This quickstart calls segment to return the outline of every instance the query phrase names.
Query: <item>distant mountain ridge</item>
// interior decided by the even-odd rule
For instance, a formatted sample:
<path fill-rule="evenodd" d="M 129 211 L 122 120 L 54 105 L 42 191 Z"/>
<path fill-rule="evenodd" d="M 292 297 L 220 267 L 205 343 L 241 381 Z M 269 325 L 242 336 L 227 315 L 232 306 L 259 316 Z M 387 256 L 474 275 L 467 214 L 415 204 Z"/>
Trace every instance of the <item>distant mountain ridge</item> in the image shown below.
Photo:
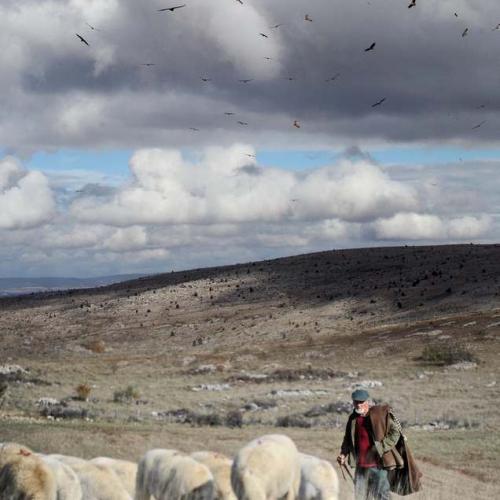
<path fill-rule="evenodd" d="M 0 278 L 0 296 L 4 296 L 21 295 L 38 292 L 99 287 L 130 280 L 136 279 L 146 275 L 142 274 L 124 274 L 122 275 L 115 275 L 86 278 L 60 277 L 11 278 Z"/>

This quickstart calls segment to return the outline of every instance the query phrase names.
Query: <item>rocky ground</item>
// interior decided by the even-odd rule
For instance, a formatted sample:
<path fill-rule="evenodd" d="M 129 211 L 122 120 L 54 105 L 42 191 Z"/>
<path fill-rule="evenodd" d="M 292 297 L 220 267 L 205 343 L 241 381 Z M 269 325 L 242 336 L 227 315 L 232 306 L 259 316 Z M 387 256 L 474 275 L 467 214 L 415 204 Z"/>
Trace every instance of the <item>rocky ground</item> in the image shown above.
<path fill-rule="evenodd" d="M 491 406 L 498 399 L 500 311 L 500 245 L 451 246 L 382 248 L 333 251 L 241 265 L 164 274 L 97 289 L 61 292 L 0 299 L 0 410 L 3 436 L 0 440 L 17 439 L 37 448 L 89 456 L 106 453 L 136 459 L 149 447 L 171 443 L 181 448 L 206 445 L 230 453 L 247 439 L 268 431 L 290 433 L 306 450 L 331 459 L 336 453 L 349 406 L 349 397 L 353 387 L 366 386 L 376 400 L 390 402 L 399 416 L 428 475 L 428 488 L 434 495 L 420 498 L 454 498 L 448 477 L 457 484 L 474 484 L 470 498 L 484 498 L 480 480 L 490 492 L 497 491 L 498 439 L 493 437 L 500 421 Z M 103 444 L 80 437 L 103 431 Z M 131 440 L 124 449 L 116 432 L 124 433 Z"/>

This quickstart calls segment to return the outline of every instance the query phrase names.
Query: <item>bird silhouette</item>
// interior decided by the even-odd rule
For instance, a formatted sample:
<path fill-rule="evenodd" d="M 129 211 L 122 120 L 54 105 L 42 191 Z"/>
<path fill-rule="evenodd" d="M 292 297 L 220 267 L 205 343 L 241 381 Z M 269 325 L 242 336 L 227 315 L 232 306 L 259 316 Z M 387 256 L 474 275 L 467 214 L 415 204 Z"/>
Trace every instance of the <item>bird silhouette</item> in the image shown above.
<path fill-rule="evenodd" d="M 476 125 L 472 127 L 472 130 L 480 128 L 484 123 L 486 123 L 487 120 L 483 120 L 483 121 Z"/>
<path fill-rule="evenodd" d="M 252 154 L 245 154 L 247 157 L 256 158 L 256 155 Z"/>
<path fill-rule="evenodd" d="M 236 114 L 233 112 L 224 112 L 225 115 L 230 116 Z"/>
<path fill-rule="evenodd" d="M 239 79 L 238 81 L 242 83 L 248 83 L 254 80 L 252 79 Z"/>
<path fill-rule="evenodd" d="M 416 6 L 416 0 L 411 0 L 411 2 L 408 6 L 409 9 L 415 6 Z"/>
<path fill-rule="evenodd" d="M 338 73 L 332 77 L 329 78 L 324 81 L 327 82 L 328 82 L 336 80 L 340 75 L 340 73 Z"/>
<path fill-rule="evenodd" d="M 139 65 L 144 66 L 148 66 L 146 67 L 155 66 L 155 63 L 142 63 Z"/>
<path fill-rule="evenodd" d="M 269 60 L 269 61 L 273 59 L 272 58 L 267 56 L 264 56 L 264 59 Z"/>
<path fill-rule="evenodd" d="M 374 42 L 367 48 L 363 50 L 366 52 L 371 51 L 375 48 L 376 42 Z"/>
<path fill-rule="evenodd" d="M 243 1 L 241 0 L 235 0 L 238 2 L 242 5 L 243 5 Z"/>
<path fill-rule="evenodd" d="M 291 81 L 295 81 L 295 77 L 288 76 L 290 77 L 285 77 L 286 80 Z"/>
<path fill-rule="evenodd" d="M 168 11 L 174 12 L 176 10 L 180 8 L 182 8 L 186 6 L 186 4 L 182 4 L 182 5 L 175 6 L 166 8 L 158 9 L 157 12 L 161 12 Z"/>
<path fill-rule="evenodd" d="M 380 105 L 386 100 L 386 97 L 385 97 L 381 99 L 375 103 L 371 105 L 372 108 Z"/>
<path fill-rule="evenodd" d="M 307 14 L 306 13 L 304 18 L 306 21 L 313 22 L 313 19 Z"/>
<path fill-rule="evenodd" d="M 211 78 L 201 77 L 201 80 L 204 82 L 210 82 L 211 80 Z"/>
<path fill-rule="evenodd" d="M 88 46 L 90 46 L 88 42 L 80 35 L 77 32 L 76 35 L 80 40 L 80 41 Z"/>
<path fill-rule="evenodd" d="M 100 30 L 91 25 L 87 22 L 86 23 L 86 24 L 91 30 L 100 31 Z"/>
<path fill-rule="evenodd" d="M 278 24 L 271 26 L 270 29 L 276 29 L 282 26 L 285 23 L 278 23 Z"/>
<path fill-rule="evenodd" d="M 259 33 L 262 37 L 269 38 L 267 34 L 266 36 L 266 34 L 261 32 L 262 33 Z"/>
<path fill-rule="evenodd" d="M 462 32 L 462 37 L 465 37 L 468 33 L 469 29 L 468 28 L 464 28 L 466 29 Z"/>
<path fill-rule="evenodd" d="M 496 30 L 500 30 L 500 23 L 498 24 L 493 28 L 492 27 L 492 31 Z"/>
<path fill-rule="evenodd" d="M 294 127 L 299 128 L 300 128 L 300 123 L 299 125 L 298 120 L 294 120 L 293 125 Z"/>
<path fill-rule="evenodd" d="M 241 125 L 248 125 L 248 123 L 243 121 L 238 121 L 237 123 Z"/>
<path fill-rule="evenodd" d="M 195 131 L 199 131 L 199 129 L 194 127 L 190 127 L 189 130 Z"/>

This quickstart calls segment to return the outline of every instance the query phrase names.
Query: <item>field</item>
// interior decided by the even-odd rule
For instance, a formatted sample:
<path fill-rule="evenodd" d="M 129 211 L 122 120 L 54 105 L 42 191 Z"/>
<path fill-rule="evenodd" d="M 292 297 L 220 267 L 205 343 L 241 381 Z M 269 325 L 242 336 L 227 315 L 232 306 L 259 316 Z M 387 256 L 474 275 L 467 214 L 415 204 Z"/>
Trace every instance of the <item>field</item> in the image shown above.
<path fill-rule="evenodd" d="M 349 397 L 354 386 L 365 385 L 375 400 L 389 402 L 404 425 L 409 441 L 424 473 L 424 490 L 413 499 L 500 498 L 498 416 L 494 406 L 499 397 L 498 337 L 500 330 L 500 246 L 463 245 L 453 246 L 383 248 L 333 251 L 261 262 L 159 275 L 96 289 L 33 295 L 0 300 L 0 441 L 18 440 L 40 451 L 65 453 L 87 457 L 106 455 L 136 460 L 150 447 L 175 447 L 185 451 L 211 448 L 231 455 L 249 439 L 268 432 L 282 432 L 291 436 L 302 450 L 333 460 L 337 455 L 349 409 Z M 343 498 L 350 498 L 351 484 L 341 479 Z"/>

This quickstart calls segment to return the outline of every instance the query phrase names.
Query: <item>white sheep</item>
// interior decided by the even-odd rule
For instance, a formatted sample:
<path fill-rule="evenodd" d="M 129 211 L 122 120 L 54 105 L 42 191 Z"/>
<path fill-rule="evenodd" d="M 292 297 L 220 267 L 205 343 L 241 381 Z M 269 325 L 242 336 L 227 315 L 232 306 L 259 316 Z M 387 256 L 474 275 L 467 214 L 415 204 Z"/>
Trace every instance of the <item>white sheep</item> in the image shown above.
<path fill-rule="evenodd" d="M 139 460 L 137 475 L 135 500 L 150 500 L 151 496 L 156 500 L 213 500 L 214 492 L 214 480 L 213 476 L 207 467 L 188 456 L 184 455 L 176 450 L 154 449 L 149 451 Z"/>
<path fill-rule="evenodd" d="M 82 500 L 82 490 L 78 476 L 76 474 L 71 467 L 58 460 L 51 456 L 39 454 L 38 456 L 43 460 L 45 464 L 49 466 L 55 476 L 57 492 L 57 500 Z"/>
<path fill-rule="evenodd" d="M 336 471 L 331 463 L 318 457 L 300 453 L 299 457 L 301 468 L 301 480 L 299 494 L 299 500 L 338 500 L 339 492 L 339 480 Z"/>
<path fill-rule="evenodd" d="M 138 467 L 136 463 L 124 460 L 105 457 L 97 457 L 90 460 L 90 462 L 99 465 L 106 466 L 112 469 L 118 477 L 125 488 L 132 498 L 135 494 L 136 477 Z"/>
<path fill-rule="evenodd" d="M 30 499 L 31 500 L 57 500 L 56 485 L 55 477 L 51 469 L 35 454 L 28 448 L 15 443 L 4 443 L 0 448 L 0 487 L 1 499 L 16 500 Z"/>
<path fill-rule="evenodd" d="M 116 473 L 109 467 L 102 465 L 98 465 L 86 460 L 76 457 L 61 455 L 48 455 L 71 467 L 79 479 L 82 491 L 82 500 L 132 500 L 131 496 L 122 484 Z"/>
<path fill-rule="evenodd" d="M 231 475 L 231 483 L 238 500 L 274 500 L 284 498 L 288 500 L 294 500 L 298 495 L 300 483 L 300 468 L 299 455 L 296 447 L 291 439 L 283 435 L 265 435 L 252 441 L 239 450 L 234 460 Z"/>
<path fill-rule="evenodd" d="M 220 453 L 209 451 L 200 451 L 191 453 L 191 457 L 208 467 L 208 468 L 214 477 L 215 491 L 215 500 L 236 500 L 236 495 L 235 495 L 231 485 L 231 474 L 232 460 L 228 457 Z"/>

